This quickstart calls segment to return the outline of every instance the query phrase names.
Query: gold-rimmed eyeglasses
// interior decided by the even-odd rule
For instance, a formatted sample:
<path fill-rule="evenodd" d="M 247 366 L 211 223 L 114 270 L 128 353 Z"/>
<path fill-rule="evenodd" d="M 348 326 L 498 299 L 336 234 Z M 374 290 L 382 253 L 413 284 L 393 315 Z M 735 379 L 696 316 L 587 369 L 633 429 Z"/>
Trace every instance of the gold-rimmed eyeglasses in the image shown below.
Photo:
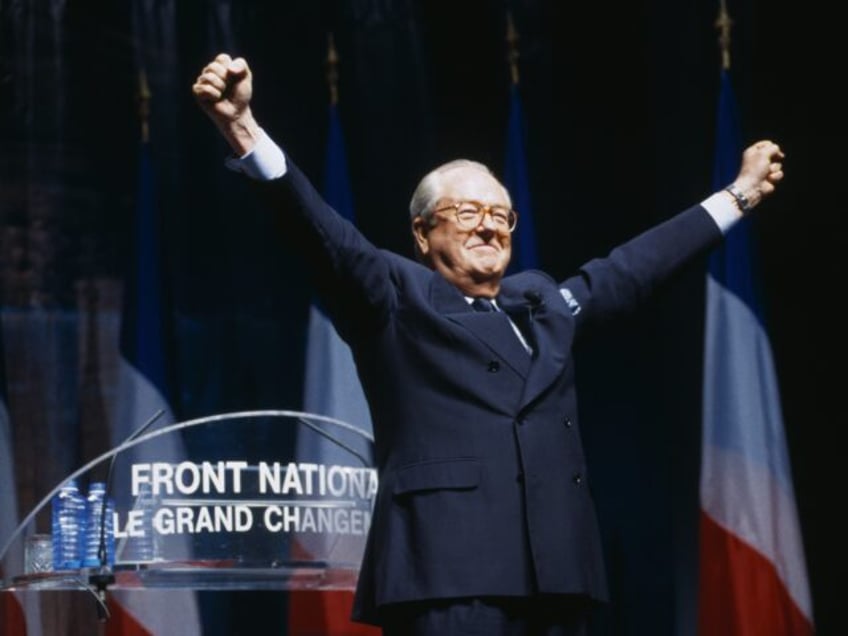
<path fill-rule="evenodd" d="M 457 226 L 464 230 L 475 230 L 483 221 L 484 217 L 488 212 L 497 230 L 511 233 L 516 228 L 518 215 L 515 211 L 507 207 L 499 205 L 487 205 L 474 201 L 462 201 L 434 209 L 434 213 L 443 212 L 454 209 Z"/>

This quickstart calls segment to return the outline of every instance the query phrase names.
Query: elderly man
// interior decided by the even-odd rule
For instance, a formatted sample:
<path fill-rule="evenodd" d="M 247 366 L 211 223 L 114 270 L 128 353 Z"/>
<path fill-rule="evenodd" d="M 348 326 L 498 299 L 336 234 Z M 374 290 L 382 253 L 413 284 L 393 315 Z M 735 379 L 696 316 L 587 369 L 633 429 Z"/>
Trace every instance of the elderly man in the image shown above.
<path fill-rule="evenodd" d="M 257 180 L 264 195 L 285 220 L 284 241 L 302 254 L 340 333 L 352 348 L 374 422 L 380 485 L 355 601 L 354 618 L 382 625 L 385 634 L 584 634 L 590 603 L 607 598 L 600 541 L 579 432 L 572 352 L 574 341 L 591 323 L 630 310 L 685 261 L 717 243 L 728 227 L 773 190 L 781 179 L 783 154 L 776 144 L 763 140 L 744 151 L 741 171 L 732 185 L 585 266 L 561 284 L 537 270 L 504 277 L 511 253 L 511 233 L 518 222 L 507 191 L 484 165 L 462 159 L 443 165 L 423 177 L 411 200 L 412 233 L 421 264 L 375 247 L 328 206 L 286 155 L 265 134 L 251 115 L 252 77 L 246 61 L 222 54 L 203 69 L 192 89 L 201 107 L 212 119 L 237 155 L 230 164 Z"/>

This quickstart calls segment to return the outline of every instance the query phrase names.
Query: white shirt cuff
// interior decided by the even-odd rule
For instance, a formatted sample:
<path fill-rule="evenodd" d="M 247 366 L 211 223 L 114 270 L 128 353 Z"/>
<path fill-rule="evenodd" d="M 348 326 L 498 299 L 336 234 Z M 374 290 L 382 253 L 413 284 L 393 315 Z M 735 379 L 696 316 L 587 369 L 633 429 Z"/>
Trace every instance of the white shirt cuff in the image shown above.
<path fill-rule="evenodd" d="M 225 165 L 230 169 L 244 174 L 256 180 L 267 181 L 282 177 L 287 171 L 287 165 L 284 153 L 260 127 L 258 138 L 253 148 L 241 157 L 231 156 L 225 160 Z"/>
<path fill-rule="evenodd" d="M 727 193 L 721 191 L 713 194 L 701 203 L 719 227 L 722 233 L 727 233 L 733 225 L 742 218 L 742 214 L 733 200 Z"/>

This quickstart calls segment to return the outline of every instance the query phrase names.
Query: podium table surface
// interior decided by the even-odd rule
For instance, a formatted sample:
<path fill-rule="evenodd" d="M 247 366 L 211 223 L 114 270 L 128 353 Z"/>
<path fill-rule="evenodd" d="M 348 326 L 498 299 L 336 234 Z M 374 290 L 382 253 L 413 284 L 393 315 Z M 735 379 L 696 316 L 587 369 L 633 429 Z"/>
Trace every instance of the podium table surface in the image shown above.
<path fill-rule="evenodd" d="M 224 562 L 193 562 L 167 562 L 128 566 L 117 565 L 113 570 L 115 582 L 109 585 L 109 589 L 146 589 L 169 588 L 207 590 L 266 590 L 281 591 L 304 590 L 354 590 L 359 570 L 353 567 L 328 567 L 307 563 L 290 563 L 276 567 L 242 567 Z M 88 586 L 89 575 L 96 570 L 83 568 L 79 570 L 67 570 L 17 576 L 3 589 L 7 591 L 40 590 L 70 590 L 83 589 Z"/>

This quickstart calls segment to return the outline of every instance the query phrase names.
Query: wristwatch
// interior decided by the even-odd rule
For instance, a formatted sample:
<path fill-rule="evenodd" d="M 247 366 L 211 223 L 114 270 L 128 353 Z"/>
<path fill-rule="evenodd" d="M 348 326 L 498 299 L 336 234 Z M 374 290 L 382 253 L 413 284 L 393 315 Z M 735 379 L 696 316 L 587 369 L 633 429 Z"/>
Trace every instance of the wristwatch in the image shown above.
<path fill-rule="evenodd" d="M 747 196 L 734 184 L 730 184 L 724 190 L 732 195 L 741 213 L 745 214 L 751 210 L 753 206 Z"/>

